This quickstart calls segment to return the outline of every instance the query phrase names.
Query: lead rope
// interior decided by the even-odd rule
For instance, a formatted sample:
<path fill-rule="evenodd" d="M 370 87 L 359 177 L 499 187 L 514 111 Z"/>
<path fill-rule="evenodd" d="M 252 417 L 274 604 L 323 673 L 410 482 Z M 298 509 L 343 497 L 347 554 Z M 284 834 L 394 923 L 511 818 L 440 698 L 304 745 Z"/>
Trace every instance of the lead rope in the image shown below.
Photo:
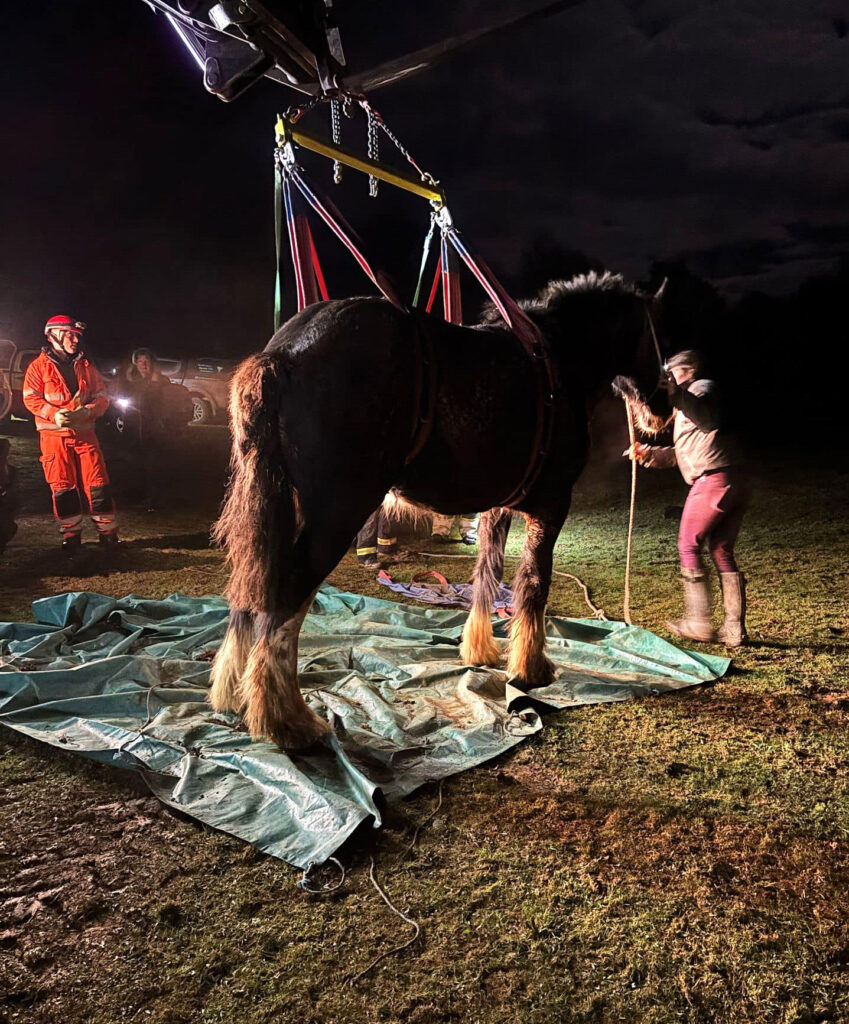
<path fill-rule="evenodd" d="M 414 930 L 413 935 L 404 943 L 382 953 L 372 960 L 366 968 L 348 980 L 348 986 L 353 987 L 378 964 L 388 957 L 403 951 L 416 942 L 422 931 L 421 927 L 416 921 L 399 910 L 391 901 L 376 879 L 374 869 L 374 859 L 370 857 L 369 877 L 372 884 L 386 905 L 402 920 L 411 926 Z"/>
<path fill-rule="evenodd" d="M 624 620 L 629 626 L 633 624 L 630 613 L 630 595 L 632 550 L 635 513 L 637 474 L 637 463 L 634 457 L 635 434 L 634 417 L 631 402 L 627 396 L 623 396 L 625 404 L 628 424 L 629 444 L 629 449 L 631 453 L 631 484 L 626 559 L 624 586 L 623 613 Z"/>
<path fill-rule="evenodd" d="M 581 588 L 586 603 L 592 613 L 592 617 L 601 621 L 609 621 L 603 609 L 595 605 L 591 598 L 588 585 L 576 575 L 558 570 L 552 569 L 552 574 L 573 580 Z M 423 557 L 440 560 L 447 559 L 477 559 L 478 555 L 473 553 L 465 554 L 448 554 L 441 552 L 434 552 L 420 551 L 416 553 Z M 504 558 L 515 559 L 521 558 L 521 555 L 511 554 L 505 554 Z"/>

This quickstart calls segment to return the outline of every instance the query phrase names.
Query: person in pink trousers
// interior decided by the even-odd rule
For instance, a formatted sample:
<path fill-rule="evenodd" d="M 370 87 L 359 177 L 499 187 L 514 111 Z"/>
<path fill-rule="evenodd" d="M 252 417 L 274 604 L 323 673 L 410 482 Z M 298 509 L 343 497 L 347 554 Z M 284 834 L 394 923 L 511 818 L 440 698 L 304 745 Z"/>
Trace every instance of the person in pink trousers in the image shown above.
<path fill-rule="evenodd" d="M 674 410 L 672 446 L 658 446 L 636 443 L 624 453 L 648 468 L 668 468 L 677 466 L 690 488 L 681 517 L 678 546 L 686 609 L 684 617 L 666 624 L 677 636 L 700 642 L 723 642 L 730 647 L 739 647 L 746 639 L 746 597 L 745 578 L 738 568 L 734 550 L 749 495 L 734 442 L 723 430 L 721 403 L 717 383 L 701 376 L 703 362 L 699 352 L 687 350 L 678 353 L 668 361 L 667 391 Z M 725 618 L 718 631 L 713 628 L 709 576 L 702 560 L 701 548 L 706 543 L 720 577 Z"/>

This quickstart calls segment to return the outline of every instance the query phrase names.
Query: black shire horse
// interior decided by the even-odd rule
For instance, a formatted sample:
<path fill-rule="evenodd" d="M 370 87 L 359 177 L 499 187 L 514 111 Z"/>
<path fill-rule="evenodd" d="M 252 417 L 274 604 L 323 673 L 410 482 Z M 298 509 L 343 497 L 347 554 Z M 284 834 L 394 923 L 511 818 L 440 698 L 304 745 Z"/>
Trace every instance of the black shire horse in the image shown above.
<path fill-rule="evenodd" d="M 252 737 L 267 737 L 287 750 L 307 747 L 330 727 L 306 705 L 297 684 L 298 632 L 318 587 L 345 554 L 355 533 L 390 488 L 399 501 L 449 514 L 481 508 L 480 553 L 474 576 L 474 598 L 459 652 L 465 664 L 495 666 L 503 656 L 489 624 L 494 595 L 502 575 L 505 543 L 513 510 L 526 519 L 525 548 L 514 580 L 515 614 L 511 623 L 507 671 L 524 688 L 548 684 L 553 670 L 544 653 L 544 614 L 550 585 L 553 547 L 569 511 L 572 488 L 584 466 L 589 446 L 588 416 L 616 375 L 628 376 L 644 394 L 655 386 L 660 372 L 647 318 L 651 300 L 613 274 L 588 275 L 551 283 L 523 308 L 544 334 L 557 377 L 552 434 L 544 463 L 526 496 L 511 509 L 502 507 L 527 472 L 538 424 L 539 376 L 532 360 L 502 321 L 457 327 L 432 316 L 402 311 L 382 298 L 355 298 L 311 305 L 284 324 L 262 352 L 243 361 L 232 380 L 230 407 L 232 442 L 231 480 L 214 536 L 226 547 L 232 573 L 226 593 L 232 609 L 226 638 L 213 663 L 210 701 L 215 709 L 241 712 Z M 431 423 L 426 442 L 412 459 L 408 458 L 425 391 L 430 394 Z M 422 352 L 431 370 L 422 374 Z"/>

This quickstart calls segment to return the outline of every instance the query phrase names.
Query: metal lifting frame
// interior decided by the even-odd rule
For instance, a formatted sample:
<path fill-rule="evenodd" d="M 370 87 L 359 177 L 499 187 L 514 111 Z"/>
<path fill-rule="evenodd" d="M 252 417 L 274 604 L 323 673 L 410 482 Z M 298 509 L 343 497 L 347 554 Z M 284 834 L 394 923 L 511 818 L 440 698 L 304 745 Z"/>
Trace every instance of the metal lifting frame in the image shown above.
<path fill-rule="evenodd" d="M 462 315 L 459 275 L 455 252 L 474 275 L 524 348 L 535 358 L 541 358 L 541 336 L 537 327 L 500 284 L 484 262 L 473 257 L 454 226 L 442 188 L 428 175 L 414 176 L 376 160 L 361 157 L 341 145 L 323 140 L 296 126 L 296 118 L 279 117 L 275 127 L 278 142 L 276 171 L 277 191 L 284 196 L 289 236 L 296 279 L 299 310 L 327 294 L 309 227 L 304 217 L 294 212 L 290 187 L 293 183 L 312 208 L 343 243 L 369 278 L 388 299 L 400 308 L 404 308 L 386 276 L 371 267 L 361 250 L 359 239 L 330 201 L 320 199 L 313 187 L 308 184 L 294 156 L 294 146 L 299 146 L 429 200 L 433 208 L 431 228 L 426 238 L 414 307 L 418 300 L 434 227 L 439 227 L 441 237 L 440 258 L 427 309 L 431 309 L 439 278 L 442 282 L 444 318 L 458 324 Z M 280 305 L 279 252 L 281 204 L 278 200 L 277 224 L 278 242 L 278 277 L 275 300 L 275 331 L 279 326 Z M 408 153 L 393 139 L 398 147 L 416 167 Z"/>
<path fill-rule="evenodd" d="M 279 117 L 275 129 L 280 144 L 290 142 L 393 185 L 427 199 L 438 208 L 444 206 L 444 194 L 437 184 L 421 180 L 413 175 L 396 169 L 380 161 L 361 157 L 340 144 L 328 142 L 304 130 L 285 118 Z"/>

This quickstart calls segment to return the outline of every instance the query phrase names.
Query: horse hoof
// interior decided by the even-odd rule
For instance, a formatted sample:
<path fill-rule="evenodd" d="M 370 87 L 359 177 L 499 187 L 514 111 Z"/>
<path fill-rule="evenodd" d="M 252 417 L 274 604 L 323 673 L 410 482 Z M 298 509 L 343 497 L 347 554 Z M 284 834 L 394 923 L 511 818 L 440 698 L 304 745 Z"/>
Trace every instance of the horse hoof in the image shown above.
<path fill-rule="evenodd" d="M 545 658 L 542 662 L 532 667 L 525 667 L 524 670 L 514 671 L 508 666 L 508 673 L 510 685 L 525 692 L 537 688 L 548 686 L 554 682 L 555 674 L 554 665 Z"/>
<path fill-rule="evenodd" d="M 461 660 L 463 664 L 478 667 L 496 667 L 500 664 L 501 658 L 501 650 L 494 643 L 491 647 L 474 649 L 467 648 L 465 645 L 461 645 Z"/>
<path fill-rule="evenodd" d="M 332 728 L 328 722 L 311 712 L 310 719 L 294 724 L 268 729 L 265 737 L 260 736 L 251 738 L 266 738 L 287 753 L 306 753 L 319 745 L 325 736 L 332 732 Z"/>

